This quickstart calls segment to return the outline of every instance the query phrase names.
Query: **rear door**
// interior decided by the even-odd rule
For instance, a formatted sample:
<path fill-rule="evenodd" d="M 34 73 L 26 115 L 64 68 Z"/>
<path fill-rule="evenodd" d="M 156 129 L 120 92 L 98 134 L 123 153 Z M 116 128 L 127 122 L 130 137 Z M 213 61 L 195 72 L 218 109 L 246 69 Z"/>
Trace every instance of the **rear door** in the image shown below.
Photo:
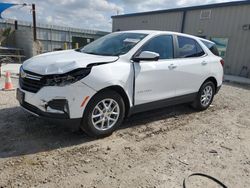
<path fill-rule="evenodd" d="M 210 61 L 209 57 L 204 51 L 200 45 L 195 39 L 184 36 L 176 36 L 176 59 L 177 67 L 175 71 L 176 71 L 177 77 L 176 92 L 176 96 L 179 96 L 198 92 L 199 89 L 202 83 L 207 77 L 209 74 L 210 70 L 209 61 Z"/>

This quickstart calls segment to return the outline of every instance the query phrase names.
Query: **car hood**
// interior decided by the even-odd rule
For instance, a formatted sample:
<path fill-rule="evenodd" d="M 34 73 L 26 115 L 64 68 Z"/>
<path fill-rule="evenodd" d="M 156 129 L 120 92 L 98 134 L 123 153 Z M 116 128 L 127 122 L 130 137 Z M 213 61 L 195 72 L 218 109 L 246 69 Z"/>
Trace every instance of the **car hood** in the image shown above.
<path fill-rule="evenodd" d="M 78 68 L 83 68 L 87 66 L 88 65 L 95 63 L 107 63 L 116 61 L 119 57 L 115 56 L 103 56 L 88 54 L 80 52 L 73 50 L 64 50 L 62 51 L 52 52 L 41 54 L 37 56 L 35 56 L 27 60 L 23 63 L 23 69 L 28 71 L 42 75 L 56 74 L 60 74 L 65 73 Z"/>

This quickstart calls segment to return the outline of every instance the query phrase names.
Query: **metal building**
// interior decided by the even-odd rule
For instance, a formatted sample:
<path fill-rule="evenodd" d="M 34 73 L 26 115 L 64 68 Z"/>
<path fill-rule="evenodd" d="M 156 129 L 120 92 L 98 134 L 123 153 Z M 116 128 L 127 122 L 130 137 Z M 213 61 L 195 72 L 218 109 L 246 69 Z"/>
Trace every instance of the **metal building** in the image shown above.
<path fill-rule="evenodd" d="M 67 45 L 67 49 L 76 48 L 78 42 L 78 47 L 83 46 L 92 41 L 104 35 L 108 34 L 108 32 L 93 30 L 82 29 L 69 27 L 64 27 L 60 26 L 52 25 L 37 23 L 37 39 L 42 45 L 42 49 L 41 53 L 55 50 L 62 49 Z M 32 25 L 30 22 L 18 21 L 18 25 L 16 27 L 13 20 L 4 21 L 0 20 L 0 29 L 11 28 L 12 32 L 8 39 L 7 44 L 11 47 L 16 47 L 24 49 L 25 55 L 27 58 L 31 57 L 36 54 L 33 47 L 33 34 Z"/>
<path fill-rule="evenodd" d="M 225 74 L 235 75 L 250 78 L 250 0 L 245 1 L 240 1 L 205 5 L 156 11 L 138 13 L 112 16 L 113 22 L 113 31 L 132 30 L 141 30 L 145 29 L 174 31 L 186 33 L 202 37 L 213 41 L 217 44 L 220 54 L 225 60 L 225 64 L 224 68 Z"/>

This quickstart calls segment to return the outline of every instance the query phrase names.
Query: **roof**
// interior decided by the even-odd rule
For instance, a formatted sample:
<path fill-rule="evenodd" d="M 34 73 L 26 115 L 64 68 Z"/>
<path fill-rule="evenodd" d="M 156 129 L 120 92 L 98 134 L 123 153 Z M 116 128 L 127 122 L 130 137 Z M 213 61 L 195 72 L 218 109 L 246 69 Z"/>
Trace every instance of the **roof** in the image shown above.
<path fill-rule="evenodd" d="M 165 32 L 169 32 L 167 31 L 152 30 L 128 30 L 126 31 L 116 31 L 116 33 L 136 33 L 147 34 L 160 33 Z"/>
<path fill-rule="evenodd" d="M 146 15 L 157 14 L 164 13 L 177 12 L 186 11 L 202 9 L 218 8 L 223 7 L 235 6 L 244 5 L 250 5 L 250 0 L 246 0 L 242 1 L 237 1 L 231 2 L 219 3 L 203 5 L 187 7 L 178 8 L 170 9 L 161 10 L 153 11 L 143 12 L 127 14 L 121 15 L 111 16 L 111 18 L 117 18 L 126 17 L 139 16 Z"/>
<path fill-rule="evenodd" d="M 126 31 L 118 31 L 114 33 L 138 33 L 151 35 L 166 34 L 174 35 L 183 36 L 189 37 L 205 41 L 210 42 L 212 42 L 208 40 L 203 38 L 198 37 L 193 35 L 182 33 L 172 31 L 168 31 L 152 30 L 130 30 Z"/>
<path fill-rule="evenodd" d="M 126 31 L 117 31 L 114 33 L 135 33 L 146 34 L 150 35 L 151 34 L 177 34 L 186 35 L 190 36 L 187 34 L 179 33 L 174 31 L 170 31 L 156 30 L 128 30 Z"/>

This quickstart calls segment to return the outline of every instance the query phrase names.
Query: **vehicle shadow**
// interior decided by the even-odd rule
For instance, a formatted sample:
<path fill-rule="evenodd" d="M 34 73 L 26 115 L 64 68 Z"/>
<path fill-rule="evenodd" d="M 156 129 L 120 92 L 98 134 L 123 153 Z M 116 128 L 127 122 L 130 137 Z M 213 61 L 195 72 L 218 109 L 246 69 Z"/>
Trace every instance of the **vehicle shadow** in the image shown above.
<path fill-rule="evenodd" d="M 18 156 L 31 154 L 58 149 L 81 144 L 89 142 L 95 140 L 94 138 L 90 138 L 84 133 L 78 129 L 78 124 L 58 124 L 58 122 L 53 122 L 41 119 L 33 116 L 29 114 L 23 110 L 19 107 L 0 109 L 0 133 L 1 143 L 0 154 L 0 158 L 5 158 Z M 155 121 L 165 119 L 177 116 L 195 112 L 191 108 L 186 105 L 179 105 L 181 106 L 170 107 L 137 114 L 132 116 L 125 120 L 123 124 L 120 128 L 121 129 L 131 128 L 130 127 L 143 125 Z"/>

